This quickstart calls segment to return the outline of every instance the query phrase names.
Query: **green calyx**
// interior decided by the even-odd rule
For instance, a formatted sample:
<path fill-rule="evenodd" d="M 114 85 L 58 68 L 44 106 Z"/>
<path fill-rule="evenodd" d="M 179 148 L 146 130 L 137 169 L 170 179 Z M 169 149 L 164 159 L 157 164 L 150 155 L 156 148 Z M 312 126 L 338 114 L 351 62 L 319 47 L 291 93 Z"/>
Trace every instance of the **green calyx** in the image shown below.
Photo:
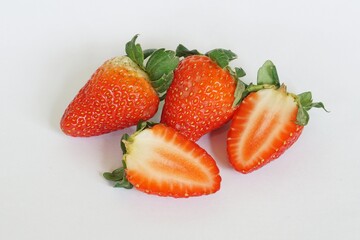
<path fill-rule="evenodd" d="M 125 49 L 127 56 L 139 66 L 143 70 L 149 75 L 151 85 L 159 95 L 165 93 L 172 81 L 174 76 L 173 72 L 177 66 L 179 62 L 179 58 L 175 54 L 175 52 L 171 50 L 159 49 L 148 49 L 143 51 L 140 44 L 136 43 L 137 35 L 135 35 L 132 40 L 127 43 Z M 146 65 L 144 61 L 149 58 L 146 63 Z"/>
<path fill-rule="evenodd" d="M 123 135 L 121 139 L 121 148 L 123 152 L 122 165 L 122 167 L 120 167 L 111 172 L 107 172 L 103 173 L 103 177 L 107 180 L 110 181 L 115 182 L 114 187 L 121 188 L 129 189 L 133 188 L 133 185 L 127 180 L 126 173 L 126 155 L 128 151 L 128 145 L 132 142 L 134 137 L 142 131 L 148 128 L 150 128 L 157 124 L 152 122 L 139 121 L 137 125 L 136 132 L 130 136 L 131 135 L 125 134 Z"/>
<path fill-rule="evenodd" d="M 236 88 L 234 94 L 234 101 L 232 106 L 235 107 L 240 103 L 244 96 L 245 92 L 247 86 L 240 78 L 246 75 L 245 71 L 241 68 L 235 67 L 234 70 L 229 66 L 229 63 L 237 58 L 237 55 L 230 50 L 219 48 L 209 51 L 205 54 L 201 54 L 197 49 L 190 50 L 183 45 L 179 44 L 176 50 L 176 56 L 181 57 L 186 57 L 194 55 L 204 55 L 208 57 L 212 60 L 217 63 L 218 66 L 228 71 L 232 75 L 236 82 Z"/>
<path fill-rule="evenodd" d="M 133 185 L 127 180 L 126 173 L 126 164 L 125 160 L 126 156 L 125 156 L 127 151 L 126 147 L 126 143 L 129 139 L 131 137 L 127 134 L 124 134 L 121 139 L 121 148 L 123 152 L 122 167 L 120 167 L 111 172 L 104 172 L 103 175 L 104 178 L 109 181 L 115 182 L 114 187 L 129 189 L 133 188 Z"/>
<path fill-rule="evenodd" d="M 272 85 L 279 89 L 280 85 L 279 79 L 275 65 L 269 60 L 268 59 L 258 71 L 257 78 L 257 85 Z"/>
<path fill-rule="evenodd" d="M 311 92 L 305 92 L 298 95 L 292 94 L 286 92 L 286 86 L 280 83 L 277 71 L 275 66 L 272 61 L 269 60 L 268 59 L 258 71 L 257 78 L 257 84 L 255 85 L 251 83 L 245 88 L 243 92 L 243 97 L 240 99 L 239 104 L 249 93 L 258 91 L 264 89 L 277 89 L 281 88 L 285 92 L 293 97 L 296 102 L 298 106 L 298 111 L 296 120 L 296 124 L 303 126 L 307 125 L 309 121 L 309 116 L 308 111 L 313 107 L 317 108 L 321 108 L 328 112 L 325 108 L 323 102 L 313 102 Z"/>
<path fill-rule="evenodd" d="M 194 55 L 204 55 L 202 54 L 197 50 L 195 48 L 194 50 L 190 50 L 183 45 L 181 44 L 180 43 L 176 49 L 176 56 L 181 57 L 186 57 Z"/>
<path fill-rule="evenodd" d="M 133 188 L 133 185 L 127 180 L 126 175 L 126 165 L 124 161 L 123 162 L 123 166 L 111 172 L 107 172 L 103 173 L 103 177 L 107 180 L 115 182 L 114 187 L 121 188 L 129 189 Z"/>
<path fill-rule="evenodd" d="M 323 103 L 321 102 L 313 102 L 312 97 L 312 93 L 308 91 L 297 95 L 294 98 L 298 105 L 298 111 L 296 120 L 296 124 L 304 126 L 308 124 L 309 120 L 309 115 L 308 111 L 312 108 L 322 108 L 324 111 L 329 112 L 325 107 Z"/>
<path fill-rule="evenodd" d="M 179 44 L 176 50 L 176 56 L 179 57 L 186 57 L 194 55 L 203 55 L 207 56 L 215 62 L 222 68 L 226 68 L 228 67 L 230 62 L 238 57 L 237 56 L 237 55 L 230 50 L 222 49 L 220 48 L 212 50 L 204 54 L 200 53 L 197 49 L 190 50 L 183 45 Z"/>

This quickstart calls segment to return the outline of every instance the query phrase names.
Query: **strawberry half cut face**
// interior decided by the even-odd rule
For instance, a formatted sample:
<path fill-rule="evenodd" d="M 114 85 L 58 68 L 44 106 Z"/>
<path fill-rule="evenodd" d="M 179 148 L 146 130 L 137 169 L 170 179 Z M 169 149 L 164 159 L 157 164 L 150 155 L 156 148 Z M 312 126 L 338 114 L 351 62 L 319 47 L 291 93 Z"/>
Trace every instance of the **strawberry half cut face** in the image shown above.
<path fill-rule="evenodd" d="M 236 170 L 243 173 L 247 173 L 259 168 L 282 155 L 300 136 L 304 126 L 309 122 L 309 115 L 307 111 L 313 107 L 325 109 L 323 103 L 319 102 L 313 102 L 311 92 L 305 92 L 298 95 L 288 93 L 284 84 L 280 85 L 276 68 L 271 61 L 266 61 L 263 66 L 259 69 L 258 74 L 257 85 L 250 84 L 244 89 L 242 97 L 243 99 L 234 115 L 228 135 L 227 144 L 227 149 L 229 160 Z"/>
<path fill-rule="evenodd" d="M 236 170 L 246 173 L 256 169 L 277 158 L 288 148 L 295 142 L 302 132 L 303 127 L 296 124 L 296 119 L 298 107 L 293 97 L 280 90 L 270 89 L 267 89 L 249 94 L 241 104 L 234 117 L 228 134 L 227 147 L 230 161 Z"/>
<path fill-rule="evenodd" d="M 126 181 L 139 190 L 151 194 L 162 196 L 169 196 L 177 198 L 184 198 L 209 194 L 214 193 L 219 190 L 221 178 L 219 175 L 219 170 L 213 158 L 203 149 L 195 143 L 189 140 L 175 130 L 162 124 L 155 125 L 144 123 L 137 132 L 130 136 L 123 138 L 123 147 L 125 151 L 123 158 L 123 163 L 125 171 L 123 176 L 116 180 L 127 186 Z M 113 180 L 111 172 L 103 175 L 109 180 Z"/>

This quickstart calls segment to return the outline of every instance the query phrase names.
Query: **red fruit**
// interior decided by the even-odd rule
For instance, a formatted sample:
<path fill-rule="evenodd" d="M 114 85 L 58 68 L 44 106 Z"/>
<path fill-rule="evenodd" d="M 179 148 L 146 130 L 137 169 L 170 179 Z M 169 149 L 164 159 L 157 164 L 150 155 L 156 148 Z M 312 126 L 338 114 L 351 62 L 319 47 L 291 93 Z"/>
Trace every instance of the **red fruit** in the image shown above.
<path fill-rule="evenodd" d="M 299 95 L 287 93 L 285 85 L 279 86 L 276 70 L 275 66 L 269 61 L 259 70 L 258 81 L 258 86 L 250 85 L 246 91 L 251 92 L 242 102 L 234 115 L 228 135 L 227 144 L 227 150 L 230 162 L 236 170 L 243 173 L 247 173 L 259 168 L 282 155 L 300 136 L 304 126 L 308 123 L 309 117 L 306 111 L 313 107 L 324 107 L 322 103 L 313 103 L 310 91 Z"/>
<path fill-rule="evenodd" d="M 167 92 L 161 118 L 161 122 L 176 129 L 188 138 L 195 141 L 205 134 L 225 124 L 232 116 L 236 108 L 234 104 L 237 81 L 236 77 L 231 74 L 227 66 L 228 62 L 222 67 L 216 62 L 209 57 L 204 55 L 194 55 L 186 57 L 181 61 L 174 74 L 174 78 Z M 231 54 L 228 60 L 232 60 L 236 57 L 232 52 L 226 51 Z M 208 56 L 212 56 L 210 51 Z"/>
<path fill-rule="evenodd" d="M 107 61 L 95 71 L 91 78 L 79 92 L 64 112 L 60 125 L 65 134 L 76 137 L 86 137 L 98 135 L 125 128 L 136 124 L 141 120 L 146 120 L 152 118 L 157 111 L 159 103 L 159 98 L 158 94 L 164 92 L 171 81 L 173 74 L 173 70 L 176 66 L 178 62 L 174 52 L 161 49 L 153 51 L 147 63 L 146 67 L 143 66 L 144 54 L 139 44 L 135 44 L 136 36 L 126 45 L 126 51 L 128 56 L 116 57 Z"/>
<path fill-rule="evenodd" d="M 67 135 L 85 137 L 98 135 L 125 128 L 137 124 L 140 119 L 146 120 L 152 117 L 157 111 L 159 102 L 159 98 L 156 92 L 151 85 L 148 75 L 129 58 L 125 56 L 123 57 L 117 57 L 107 61 L 95 72 L 85 86 L 82 88 L 74 99 L 66 109 L 61 121 L 61 128 Z"/>
<path fill-rule="evenodd" d="M 118 182 L 115 186 L 129 188 L 133 185 L 136 188 L 144 192 L 161 196 L 169 196 L 178 198 L 204 195 L 214 193 L 219 190 L 221 179 L 219 175 L 219 170 L 213 158 L 203 149 L 195 143 L 189 140 L 184 136 L 173 129 L 162 124 L 155 125 L 148 123 L 142 123 L 137 132 L 130 136 L 126 136 L 122 139 L 124 152 L 123 159 L 124 168 L 118 169 L 111 173 L 104 173 L 105 178 Z"/>
<path fill-rule="evenodd" d="M 273 160 L 280 156 L 283 152 L 293 144 L 301 134 L 303 126 L 295 124 L 298 108 L 294 98 L 279 90 L 269 89 L 251 93 L 244 99 L 234 116 L 228 136 L 227 145 L 227 149 L 230 161 L 236 170 L 246 173 L 256 169 Z"/>

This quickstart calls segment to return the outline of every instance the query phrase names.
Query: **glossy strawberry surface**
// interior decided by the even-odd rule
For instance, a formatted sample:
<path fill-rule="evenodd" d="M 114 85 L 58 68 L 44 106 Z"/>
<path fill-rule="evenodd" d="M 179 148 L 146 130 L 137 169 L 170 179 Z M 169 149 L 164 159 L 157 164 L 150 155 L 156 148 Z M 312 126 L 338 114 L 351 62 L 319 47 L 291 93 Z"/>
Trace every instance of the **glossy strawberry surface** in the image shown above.
<path fill-rule="evenodd" d="M 233 114 L 236 108 L 233 106 L 236 83 L 234 79 L 228 71 L 220 67 L 213 61 L 209 57 L 201 55 L 194 55 L 183 58 L 175 72 L 173 81 L 168 90 L 166 95 L 164 107 L 162 113 L 161 122 L 176 129 L 190 139 L 195 141 L 205 134 L 221 126 L 229 120 Z"/>
<path fill-rule="evenodd" d="M 100 67 L 96 71 L 91 78 L 81 90 L 67 108 L 61 120 L 61 129 L 68 135 L 79 137 L 86 137 L 98 135 L 125 128 L 137 124 L 139 120 L 146 120 L 152 117 L 157 111 L 159 102 L 159 97 L 149 82 L 147 74 L 143 71 L 127 57 L 118 57 L 107 61 Z"/>

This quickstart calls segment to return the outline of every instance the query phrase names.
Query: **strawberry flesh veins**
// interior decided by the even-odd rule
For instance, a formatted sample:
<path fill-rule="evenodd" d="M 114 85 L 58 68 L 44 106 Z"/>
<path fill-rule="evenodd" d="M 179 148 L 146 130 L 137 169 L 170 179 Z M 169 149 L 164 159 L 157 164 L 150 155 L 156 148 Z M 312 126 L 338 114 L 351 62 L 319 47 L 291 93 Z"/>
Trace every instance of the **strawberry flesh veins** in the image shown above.
<path fill-rule="evenodd" d="M 125 167 L 127 181 L 131 183 L 134 187 L 144 192 L 161 196 L 169 196 L 177 198 L 205 195 L 213 193 L 219 190 L 221 179 L 218 168 L 213 158 L 203 149 L 198 145 L 185 137 L 172 128 L 161 124 L 157 124 L 148 128 L 142 129 L 127 138 L 123 141 L 126 151 L 123 157 Z"/>
<path fill-rule="evenodd" d="M 236 170 L 245 173 L 250 172 L 277 158 L 297 140 L 302 131 L 303 127 L 295 123 L 298 109 L 298 107 L 293 97 L 284 92 L 280 89 L 265 89 L 260 91 L 251 93 L 244 99 L 239 108 L 235 114 L 228 134 L 227 147 L 230 161 Z"/>
<path fill-rule="evenodd" d="M 287 92 L 284 84 L 280 85 L 279 79 L 275 65 L 268 59 L 258 71 L 257 85 L 250 84 L 246 86 L 242 96 L 243 100 L 234 115 L 228 135 L 227 144 L 227 149 L 229 160 L 235 169 L 243 173 L 247 173 L 259 168 L 282 155 L 298 139 L 302 132 L 303 128 L 309 121 L 309 115 L 307 111 L 314 107 L 317 108 L 322 108 L 327 112 L 322 102 L 313 102 L 311 92 L 307 92 L 297 95 Z"/>

